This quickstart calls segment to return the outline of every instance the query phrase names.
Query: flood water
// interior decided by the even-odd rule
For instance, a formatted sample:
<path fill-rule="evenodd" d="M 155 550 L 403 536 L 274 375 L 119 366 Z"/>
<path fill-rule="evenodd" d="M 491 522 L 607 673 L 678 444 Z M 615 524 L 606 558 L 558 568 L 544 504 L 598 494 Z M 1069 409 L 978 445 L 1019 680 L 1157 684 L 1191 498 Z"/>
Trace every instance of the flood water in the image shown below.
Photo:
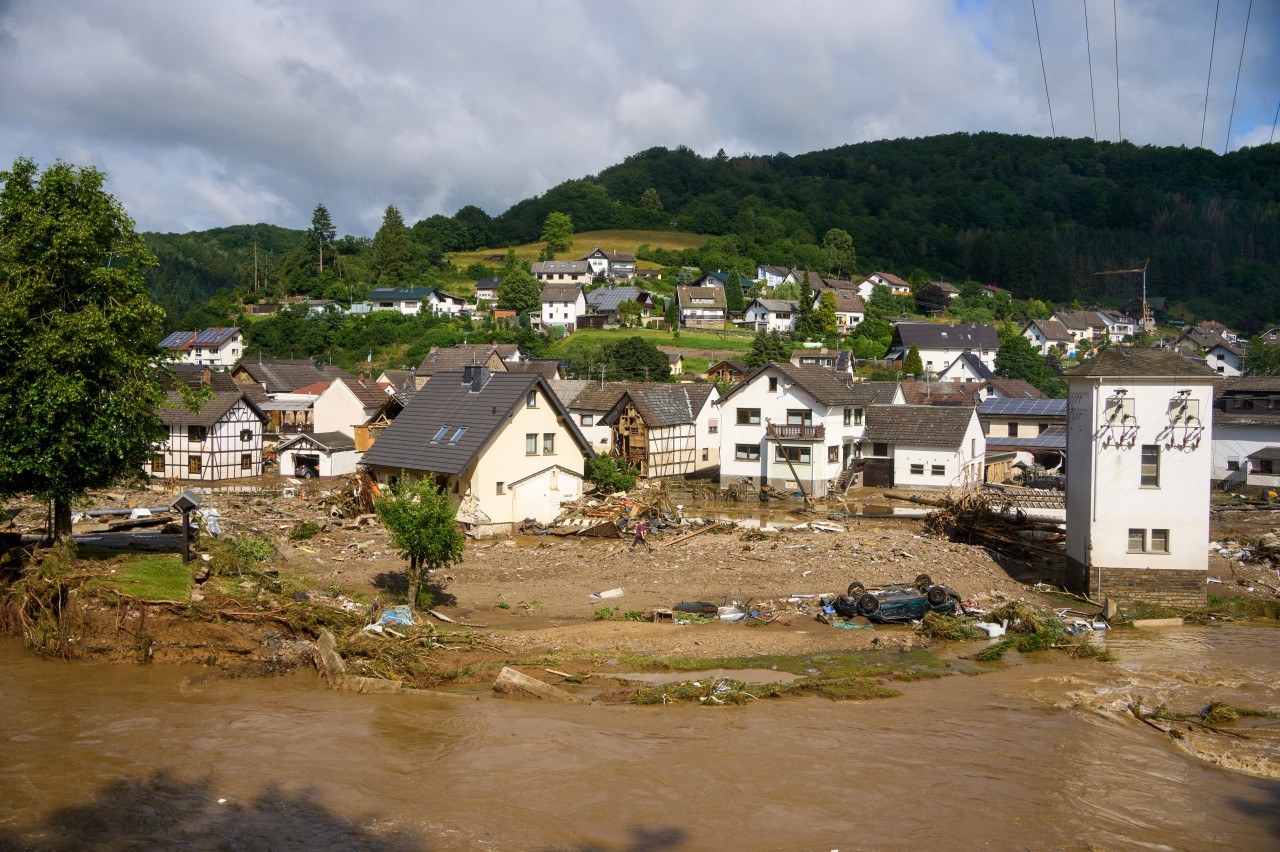
<path fill-rule="evenodd" d="M 1274 849 L 1280 846 L 1280 782 L 1200 760 L 1122 712 L 1130 700 L 1193 710 L 1217 698 L 1239 705 L 1280 709 L 1280 630 L 1246 626 L 1153 632 L 1110 639 L 1118 664 L 1012 657 L 989 674 L 904 684 L 899 699 L 843 704 L 819 698 L 766 701 L 747 707 L 560 706 L 493 697 L 449 698 L 332 693 L 311 673 L 266 680 L 216 680 L 206 670 L 65 663 L 35 659 L 13 640 L 0 641 L 0 848 L 369 849 L 932 849 Z M 1280 721 L 1258 720 L 1234 759 L 1253 772 L 1275 770 Z"/>

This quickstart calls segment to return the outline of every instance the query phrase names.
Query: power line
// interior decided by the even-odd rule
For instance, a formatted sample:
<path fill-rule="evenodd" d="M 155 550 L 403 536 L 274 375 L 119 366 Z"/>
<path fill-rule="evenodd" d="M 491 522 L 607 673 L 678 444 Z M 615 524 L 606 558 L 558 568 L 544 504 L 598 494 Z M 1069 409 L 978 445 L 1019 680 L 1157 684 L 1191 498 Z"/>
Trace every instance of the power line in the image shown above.
<path fill-rule="evenodd" d="M 1118 55 L 1118 18 L 1116 10 L 1116 0 L 1113 0 L 1113 37 L 1115 49 L 1116 88 L 1117 100 L 1117 121 L 1118 141 L 1123 142 L 1121 114 L 1120 79 L 1120 69 Z"/>
<path fill-rule="evenodd" d="M 1042 74 L 1044 81 L 1046 96 L 1051 124 L 1051 134 L 1056 139 L 1056 129 L 1054 122 L 1048 84 L 1043 51 L 1038 24 L 1038 16 L 1036 15 L 1035 0 L 1031 0 L 1036 33 L 1042 67 Z"/>
<path fill-rule="evenodd" d="M 1275 118 L 1274 116 L 1273 121 L 1273 125 L 1270 138 L 1269 140 L 1269 144 L 1274 141 L 1277 120 L 1280 119 L 1280 102 L 1278 102 Z"/>
<path fill-rule="evenodd" d="M 1098 139 L 1096 107 L 1096 99 L 1094 91 L 1094 83 L 1092 71 L 1091 52 L 1091 43 L 1090 39 L 1087 12 L 1087 0 L 1082 0 L 1082 5 L 1084 9 L 1084 18 L 1086 33 L 1086 45 L 1087 49 L 1092 109 L 1093 113 L 1094 138 L 1096 143 Z"/>
<path fill-rule="evenodd" d="M 1238 89 L 1246 43 L 1252 5 L 1253 0 L 1250 0 L 1247 13 L 1237 74 L 1237 78 L 1233 95 L 1232 105 L 1228 123 L 1227 136 L 1226 144 L 1224 142 L 1224 157 L 1227 152 L 1230 138 Z"/>
<path fill-rule="evenodd" d="M 1200 141 L 1200 148 L 1204 146 L 1205 125 L 1207 118 L 1207 109 L 1208 105 L 1210 84 L 1214 52 L 1216 45 L 1216 30 L 1220 7 L 1220 0 L 1217 0 L 1215 8 L 1215 17 L 1213 31 L 1213 35 L 1211 41 L 1211 50 L 1208 73 L 1206 84 L 1206 90 L 1204 110 L 1204 114 L 1202 118 L 1202 129 Z"/>

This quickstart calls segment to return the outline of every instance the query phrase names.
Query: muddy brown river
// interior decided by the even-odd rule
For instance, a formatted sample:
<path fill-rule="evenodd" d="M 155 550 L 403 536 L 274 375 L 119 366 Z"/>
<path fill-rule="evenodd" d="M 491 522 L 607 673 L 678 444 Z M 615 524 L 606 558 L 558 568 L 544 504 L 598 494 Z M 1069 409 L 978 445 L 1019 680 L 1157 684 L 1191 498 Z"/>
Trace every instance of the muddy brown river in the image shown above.
<path fill-rule="evenodd" d="M 200 669 L 72 664 L 35 659 L 13 640 L 0 641 L 0 848 L 117 849 L 748 849 L 1277 849 L 1280 843 L 1280 720 L 1240 720 L 1248 740 L 1217 736 L 1183 747 L 1124 713 L 1130 700 L 1194 710 L 1213 700 L 1280 710 L 1280 630 L 1236 625 L 1111 636 L 1119 663 L 1070 662 L 1052 654 L 1010 659 L 984 675 L 904 684 L 899 699 L 844 704 L 816 698 L 766 701 L 747 707 L 556 706 L 483 695 L 458 699 L 331 692 L 312 674 L 257 680 L 220 680 Z"/>

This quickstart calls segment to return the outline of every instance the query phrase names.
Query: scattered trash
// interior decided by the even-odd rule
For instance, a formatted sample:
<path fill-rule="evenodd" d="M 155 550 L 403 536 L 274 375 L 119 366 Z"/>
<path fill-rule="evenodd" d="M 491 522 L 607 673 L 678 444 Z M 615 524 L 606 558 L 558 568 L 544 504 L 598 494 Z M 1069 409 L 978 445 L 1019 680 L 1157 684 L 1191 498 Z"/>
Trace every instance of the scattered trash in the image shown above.
<path fill-rule="evenodd" d="M 1007 630 L 1007 621 L 1003 624 L 998 624 L 987 622 L 976 622 L 973 626 L 977 629 L 983 632 L 990 638 L 995 638 L 1006 635 Z"/>
<path fill-rule="evenodd" d="M 599 599 L 607 599 L 620 597 L 624 595 L 624 591 L 620 588 L 615 588 L 604 591 L 593 593 L 592 597 Z"/>
<path fill-rule="evenodd" d="M 383 625 L 390 626 L 402 625 L 411 626 L 416 624 L 410 607 L 402 605 L 384 611 L 380 617 L 380 621 Z"/>

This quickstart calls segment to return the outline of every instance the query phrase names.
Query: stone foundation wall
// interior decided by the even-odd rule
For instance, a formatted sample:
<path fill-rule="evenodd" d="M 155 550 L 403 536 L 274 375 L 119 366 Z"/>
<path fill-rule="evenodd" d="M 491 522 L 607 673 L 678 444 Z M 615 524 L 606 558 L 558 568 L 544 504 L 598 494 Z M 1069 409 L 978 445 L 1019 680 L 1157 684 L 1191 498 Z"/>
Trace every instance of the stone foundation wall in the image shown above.
<path fill-rule="evenodd" d="M 1191 569 L 1132 569 L 1089 566 L 1067 556 L 1066 586 L 1073 592 L 1086 594 L 1094 598 L 1110 596 L 1121 602 L 1141 601 L 1186 609 L 1202 609 L 1207 603 L 1206 581 L 1207 571 Z"/>

